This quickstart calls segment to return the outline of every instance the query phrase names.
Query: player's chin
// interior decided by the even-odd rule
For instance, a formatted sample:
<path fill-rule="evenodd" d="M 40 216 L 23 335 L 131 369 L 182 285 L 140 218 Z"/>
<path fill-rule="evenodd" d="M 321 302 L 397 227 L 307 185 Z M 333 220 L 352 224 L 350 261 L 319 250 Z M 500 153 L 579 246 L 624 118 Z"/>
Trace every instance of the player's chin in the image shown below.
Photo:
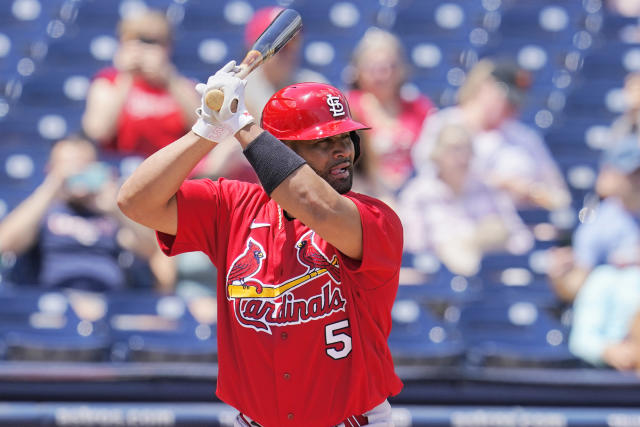
<path fill-rule="evenodd" d="M 340 194 L 346 194 L 351 190 L 352 186 L 353 176 L 351 172 L 347 177 L 343 178 L 335 178 L 331 176 L 325 177 L 325 180 Z"/>

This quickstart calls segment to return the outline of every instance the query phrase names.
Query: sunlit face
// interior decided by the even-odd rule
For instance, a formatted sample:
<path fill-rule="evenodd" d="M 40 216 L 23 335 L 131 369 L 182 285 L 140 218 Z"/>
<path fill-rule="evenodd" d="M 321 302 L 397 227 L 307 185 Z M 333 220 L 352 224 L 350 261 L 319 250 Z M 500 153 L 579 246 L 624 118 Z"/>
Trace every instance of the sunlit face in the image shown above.
<path fill-rule="evenodd" d="M 505 89 L 500 86 L 495 80 L 489 79 L 480 86 L 477 96 L 481 101 L 482 105 L 483 119 L 483 128 L 487 130 L 497 128 L 509 117 L 515 115 L 515 110 L 509 101 L 506 94 Z"/>
<path fill-rule="evenodd" d="M 88 143 L 84 144 L 71 141 L 64 140 L 59 142 L 53 147 L 50 158 L 48 167 L 50 170 L 57 169 L 65 169 L 77 171 L 82 171 L 96 160 L 96 150 Z"/>
<path fill-rule="evenodd" d="M 620 179 L 618 183 L 617 194 L 623 201 L 627 208 L 635 212 L 640 212 L 640 167 L 633 172 L 621 175 Z"/>
<path fill-rule="evenodd" d="M 380 99 L 384 99 L 389 96 L 396 93 L 406 78 L 406 71 L 401 59 L 396 51 L 389 46 L 383 46 L 378 49 L 369 49 L 363 52 L 358 61 L 357 66 L 357 78 L 360 89 L 374 94 Z"/>
<path fill-rule="evenodd" d="M 171 45 L 171 27 L 169 23 L 163 15 L 159 13 L 147 13 L 136 17 L 128 18 L 121 22 L 120 29 L 120 41 L 125 42 L 134 40 L 138 40 L 147 44 L 153 44 L 165 47 Z"/>
<path fill-rule="evenodd" d="M 466 174 L 469 169 L 473 153 L 470 143 L 456 143 L 443 148 L 439 155 L 435 160 L 435 162 L 441 174 Z"/>
<path fill-rule="evenodd" d="M 288 141 L 287 144 L 298 154 L 306 160 L 308 165 L 321 177 L 331 185 L 338 193 L 343 194 L 347 193 L 352 188 L 353 172 L 353 165 L 355 154 L 353 142 L 348 132 L 331 137 L 322 139 L 306 141 Z"/>
<path fill-rule="evenodd" d="M 56 144 L 52 151 L 48 167 L 51 172 L 55 170 L 67 176 L 67 179 L 75 175 L 80 174 L 87 170 L 96 160 L 96 152 L 93 146 L 88 143 L 78 143 L 71 141 L 61 141 Z M 67 201 L 75 203 L 88 203 L 96 195 L 80 189 L 72 189 L 65 185 L 65 195 Z"/>

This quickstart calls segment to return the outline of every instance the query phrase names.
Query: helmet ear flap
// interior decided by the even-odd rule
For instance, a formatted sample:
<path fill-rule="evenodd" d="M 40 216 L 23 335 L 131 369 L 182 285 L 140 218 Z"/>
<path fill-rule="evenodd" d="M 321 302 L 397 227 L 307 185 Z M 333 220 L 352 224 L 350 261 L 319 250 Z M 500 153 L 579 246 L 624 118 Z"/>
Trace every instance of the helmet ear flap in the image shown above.
<path fill-rule="evenodd" d="M 360 138 L 356 131 L 350 131 L 350 136 L 352 140 L 353 141 L 355 154 L 354 159 L 354 163 L 357 161 L 360 155 Z"/>

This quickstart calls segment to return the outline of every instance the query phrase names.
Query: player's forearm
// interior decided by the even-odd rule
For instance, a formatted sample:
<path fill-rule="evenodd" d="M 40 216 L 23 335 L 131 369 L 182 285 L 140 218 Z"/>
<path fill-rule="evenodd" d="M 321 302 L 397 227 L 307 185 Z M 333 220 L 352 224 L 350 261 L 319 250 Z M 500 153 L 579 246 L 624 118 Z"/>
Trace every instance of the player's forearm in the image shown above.
<path fill-rule="evenodd" d="M 151 229 L 133 221 L 127 217 L 119 210 L 120 214 L 116 216 L 120 226 L 117 236 L 120 246 L 134 253 L 144 259 L 149 259 L 158 249 L 155 233 Z"/>
<path fill-rule="evenodd" d="M 153 255 L 149 260 L 149 265 L 155 279 L 156 290 L 161 293 L 165 294 L 174 292 L 177 278 L 177 267 L 174 258 L 168 257 L 157 248 L 157 249 Z"/>
<path fill-rule="evenodd" d="M 123 74 L 117 78 L 115 85 L 103 79 L 96 80 L 90 89 L 87 98 L 87 103 L 85 112 L 82 118 L 82 126 L 85 133 L 91 138 L 97 141 L 104 141 L 110 139 L 116 132 L 117 122 L 133 82 L 131 76 L 127 74 Z"/>
<path fill-rule="evenodd" d="M 340 195 L 327 183 L 322 179 L 307 165 L 303 165 L 285 178 L 271 191 L 267 190 L 271 198 L 290 214 L 301 220 L 306 219 L 310 222 L 322 221 L 327 216 L 331 215 L 339 203 Z M 251 123 L 235 135 L 244 150 L 265 131 L 257 125 Z M 269 167 L 280 168 L 278 164 L 270 164 Z"/>
<path fill-rule="evenodd" d="M 201 138 L 191 131 L 181 138 L 158 151 L 146 159 L 123 184 L 118 195 L 118 205 L 124 214 L 135 221 L 154 229 L 160 229 L 154 222 L 154 218 L 165 209 L 178 190 L 180 186 L 200 160 L 211 150 L 215 147 L 216 143 Z"/>
<path fill-rule="evenodd" d="M 557 296 L 563 301 L 570 303 L 574 300 L 577 294 L 584 283 L 591 270 L 579 267 L 575 267 L 563 274 L 551 275 L 549 277 L 553 289 Z"/>
<path fill-rule="evenodd" d="M 0 253 L 10 251 L 18 254 L 22 253 L 32 245 L 37 235 L 38 229 L 38 225 L 44 216 L 47 210 L 55 198 L 57 193 L 62 185 L 56 177 L 49 176 L 33 193 L 13 210 L 0 224 Z"/>
<path fill-rule="evenodd" d="M 362 259 L 362 226 L 359 211 L 352 201 L 336 192 L 330 185 L 316 174 L 310 166 L 304 165 L 282 182 L 271 194 L 271 198 L 277 202 L 283 209 L 313 230 L 325 240 L 333 245 L 350 258 L 357 259 Z"/>

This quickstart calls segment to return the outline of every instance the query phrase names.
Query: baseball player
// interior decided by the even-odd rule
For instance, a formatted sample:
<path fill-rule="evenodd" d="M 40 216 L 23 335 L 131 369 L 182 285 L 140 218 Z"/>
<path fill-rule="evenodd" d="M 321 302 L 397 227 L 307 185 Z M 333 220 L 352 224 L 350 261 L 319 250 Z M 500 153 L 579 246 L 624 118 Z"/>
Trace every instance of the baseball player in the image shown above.
<path fill-rule="evenodd" d="M 240 410 L 235 426 L 391 426 L 391 411 L 387 398 L 400 392 L 402 383 L 395 373 L 387 341 L 391 326 L 391 309 L 397 290 L 402 248 L 402 226 L 396 214 L 381 201 L 350 191 L 354 164 L 359 152 L 359 140 L 355 131 L 366 127 L 352 119 L 344 95 L 330 84 L 305 83 L 288 86 L 273 95 L 264 108 L 260 127 L 244 108 L 244 82 L 233 75 L 236 66 L 233 60 L 197 88 L 203 98 L 198 120 L 189 133 L 146 159 L 122 186 L 117 202 L 128 217 L 157 231 L 161 247 L 169 256 L 188 251 L 204 251 L 217 267 L 219 375 L 217 385 L 218 398 Z M 234 134 L 263 185 L 227 180 L 185 180 L 194 166 L 219 143 L 229 143 Z M 224 101 L 219 113 L 208 108 L 203 96 L 214 88 L 224 91 Z"/>

